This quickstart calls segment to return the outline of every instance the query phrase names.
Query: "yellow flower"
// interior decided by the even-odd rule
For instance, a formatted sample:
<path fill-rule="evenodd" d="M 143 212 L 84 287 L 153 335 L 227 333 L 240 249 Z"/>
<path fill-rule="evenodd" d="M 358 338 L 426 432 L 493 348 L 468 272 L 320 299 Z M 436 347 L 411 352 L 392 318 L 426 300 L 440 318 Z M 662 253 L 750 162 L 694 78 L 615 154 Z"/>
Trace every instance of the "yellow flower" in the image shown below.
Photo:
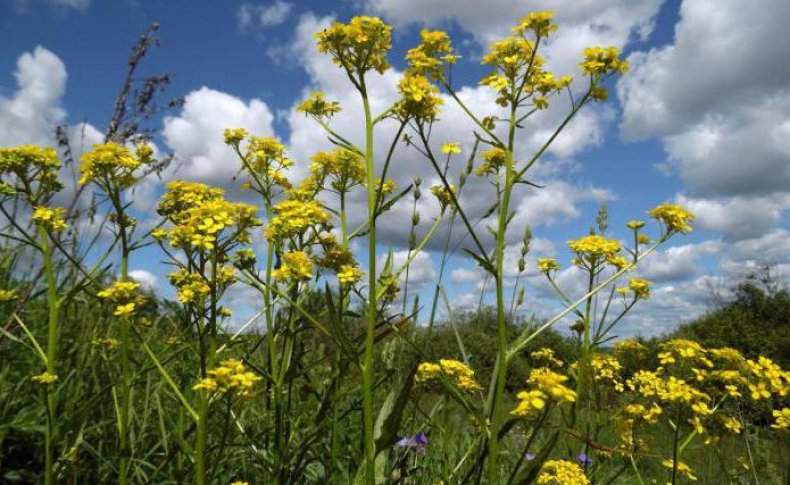
<path fill-rule="evenodd" d="M 83 185 L 95 180 L 99 184 L 103 186 L 109 183 L 117 184 L 121 189 L 133 185 L 136 180 L 134 173 L 143 163 L 151 163 L 152 149 L 146 144 L 142 143 L 138 145 L 137 152 L 133 154 L 130 149 L 123 145 L 115 142 L 109 142 L 104 144 L 93 145 L 92 150 L 83 154 L 80 158 L 82 162 L 80 166 L 81 177 L 79 183 Z"/>
<path fill-rule="evenodd" d="M 316 35 L 318 49 L 319 53 L 328 53 L 333 57 L 333 62 L 349 72 L 359 75 L 371 69 L 382 73 L 390 67 L 386 58 L 387 52 L 391 47 L 391 27 L 378 18 L 366 16 L 356 16 L 347 24 L 336 22 Z"/>
<path fill-rule="evenodd" d="M 414 48 L 408 50 L 405 57 L 409 65 L 409 72 L 415 75 L 428 76 L 434 79 L 441 79 L 444 74 L 445 64 L 454 64 L 459 57 L 453 54 L 450 38 L 446 32 L 437 30 L 431 31 L 424 28 L 421 32 L 421 44 Z"/>
<path fill-rule="evenodd" d="M 432 121 L 437 119 L 444 101 L 438 96 L 439 90 L 424 76 L 412 74 L 407 72 L 398 84 L 398 89 L 402 96 L 395 110 L 398 115 L 403 118 L 413 118 L 419 121 Z"/>
<path fill-rule="evenodd" d="M 480 176 L 496 174 L 506 163 L 507 153 L 503 148 L 493 148 L 482 153 L 481 156 L 485 162 L 475 171 Z"/>
<path fill-rule="evenodd" d="M 282 255 L 282 264 L 280 268 L 273 270 L 272 275 L 276 281 L 281 281 L 296 280 L 294 281 L 308 280 L 312 278 L 313 263 L 306 252 L 302 251 L 292 251 Z"/>
<path fill-rule="evenodd" d="M 595 76 L 601 76 L 612 73 L 623 73 L 627 72 L 629 66 L 627 62 L 619 58 L 620 52 L 618 48 L 614 47 L 593 47 L 585 49 L 583 54 L 584 60 L 580 65 L 584 74 Z"/>
<path fill-rule="evenodd" d="M 99 292 L 97 295 L 100 298 L 108 300 L 116 304 L 116 308 L 114 312 L 114 316 L 128 316 L 134 313 L 138 304 L 144 303 L 145 298 L 136 291 L 140 284 L 132 281 L 115 281 L 113 285 Z"/>
<path fill-rule="evenodd" d="M 542 12 L 534 12 L 530 13 L 526 16 L 521 18 L 518 25 L 512 28 L 513 33 L 523 34 L 527 31 L 530 30 L 534 32 L 536 36 L 543 37 L 547 36 L 559 28 L 551 22 L 554 13 L 550 11 L 544 11 Z"/>
<path fill-rule="evenodd" d="M 652 283 L 648 280 L 637 278 L 631 278 L 628 283 L 629 289 L 634 292 L 634 293 L 637 298 L 646 299 L 650 297 L 650 291 Z"/>
<path fill-rule="evenodd" d="M 224 130 L 224 140 L 225 144 L 232 146 L 236 146 L 240 144 L 247 136 L 247 131 L 243 128 L 229 128 Z"/>
<path fill-rule="evenodd" d="M 521 391 L 516 396 L 518 401 L 516 406 L 510 413 L 511 415 L 523 418 L 530 418 L 536 416 L 545 408 L 548 398 L 541 390 L 531 390 L 529 391 Z"/>
<path fill-rule="evenodd" d="M 53 148 L 30 145 L 21 145 L 17 147 L 0 148 L 0 194 L 13 195 L 19 189 L 26 191 L 30 186 L 37 185 L 43 193 L 52 193 L 61 189 L 62 185 L 58 180 L 58 173 L 61 165 Z M 13 179 L 5 181 L 3 175 L 13 175 L 19 183 L 16 187 L 12 185 Z"/>
<path fill-rule="evenodd" d="M 555 357 L 555 353 L 553 349 L 548 348 L 544 347 L 530 353 L 530 358 L 541 361 L 545 361 L 560 368 L 563 364 L 563 362 Z"/>
<path fill-rule="evenodd" d="M 663 223 L 666 227 L 669 233 L 682 232 L 686 233 L 692 231 L 692 227 L 687 223 L 695 219 L 694 215 L 679 205 L 673 204 L 662 204 L 649 211 L 649 215 Z"/>
<path fill-rule="evenodd" d="M 527 383 L 534 386 L 539 390 L 543 392 L 552 399 L 559 402 L 574 402 L 576 399 L 576 392 L 564 385 L 568 377 L 553 371 L 546 367 L 531 369 Z"/>
<path fill-rule="evenodd" d="M 304 101 L 297 106 L 296 111 L 318 118 L 330 118 L 335 114 L 340 112 L 341 110 L 339 103 L 334 101 L 330 102 L 326 101 L 324 92 L 312 92 L 307 100 Z"/>
<path fill-rule="evenodd" d="M 273 208 L 276 216 L 271 219 L 265 232 L 268 239 L 273 240 L 284 239 L 298 235 L 310 228 L 328 223 L 330 219 L 329 214 L 321 207 L 320 203 L 314 200 L 305 201 L 293 199 L 286 199 L 276 204 Z"/>
<path fill-rule="evenodd" d="M 780 410 L 773 410 L 772 413 L 775 420 L 774 424 L 771 425 L 772 428 L 785 431 L 790 429 L 790 408 L 785 407 Z"/>
<path fill-rule="evenodd" d="M 682 462 L 677 462 L 677 472 L 681 475 L 685 475 L 688 479 L 692 481 L 696 481 L 697 477 L 693 474 L 693 470 L 686 464 Z M 667 468 L 671 470 L 675 468 L 675 464 L 674 460 L 670 459 L 666 459 L 662 461 L 662 465 Z"/>
<path fill-rule="evenodd" d="M 355 283 L 363 277 L 364 273 L 357 267 L 353 265 L 341 265 L 337 274 L 338 280 L 341 285 L 350 285 Z"/>
<path fill-rule="evenodd" d="M 436 186 L 432 186 L 430 190 L 439 202 L 442 211 L 447 207 L 452 205 L 453 201 L 452 194 L 456 193 L 455 192 L 455 185 L 450 185 L 447 187 L 439 185 L 434 185 Z"/>
<path fill-rule="evenodd" d="M 548 460 L 543 465 L 537 478 L 537 484 L 542 485 L 589 485 L 590 481 L 586 476 L 583 469 L 578 464 L 563 460 Z"/>
<path fill-rule="evenodd" d="M 209 377 L 200 380 L 197 384 L 193 386 L 193 390 L 203 390 L 225 394 L 230 394 L 240 397 L 247 397 L 251 395 L 254 384 L 262 379 L 252 372 L 247 370 L 241 361 L 234 359 L 230 359 L 222 362 L 220 366 L 208 371 Z"/>
<path fill-rule="evenodd" d="M 461 153 L 460 142 L 447 142 L 441 145 L 441 149 L 442 153 L 450 154 L 455 153 Z"/>
<path fill-rule="evenodd" d="M 570 240 L 567 243 L 571 250 L 578 255 L 574 260 L 574 264 L 583 268 L 587 268 L 592 266 L 596 266 L 603 260 L 614 256 L 623 248 L 618 240 L 608 239 L 599 235 L 592 234 L 575 240 Z"/>
<path fill-rule="evenodd" d="M 229 485 L 250 485 L 249 482 L 238 480 L 233 482 Z"/>
<path fill-rule="evenodd" d="M 6 302 L 11 301 L 17 298 L 17 294 L 15 290 L 10 290 L 0 289 L 0 303 L 2 302 Z"/>
<path fill-rule="evenodd" d="M 550 271 L 554 271 L 559 270 L 560 266 L 554 258 L 546 257 L 542 258 L 538 258 L 537 262 L 537 266 L 539 271 L 545 273 L 549 273 Z"/>
<path fill-rule="evenodd" d="M 31 379 L 35 382 L 48 385 L 57 382 L 60 378 L 56 375 L 47 371 L 41 374 L 33 376 Z"/>
<path fill-rule="evenodd" d="M 43 206 L 39 206 L 34 209 L 32 217 L 33 222 L 38 226 L 57 232 L 60 231 L 65 230 L 67 227 L 64 217 L 65 210 L 59 207 L 51 208 Z"/>
<path fill-rule="evenodd" d="M 114 311 L 113 315 L 118 316 L 127 316 L 133 314 L 135 310 L 135 303 L 129 303 L 124 305 L 118 305 Z"/>
<path fill-rule="evenodd" d="M 415 382 L 420 383 L 425 383 L 437 379 L 440 375 L 444 375 L 456 386 L 462 390 L 470 392 L 483 389 L 474 379 L 474 371 L 465 364 L 455 360 L 445 359 L 441 359 L 438 364 L 428 362 L 424 362 L 419 365 L 415 378 Z"/>

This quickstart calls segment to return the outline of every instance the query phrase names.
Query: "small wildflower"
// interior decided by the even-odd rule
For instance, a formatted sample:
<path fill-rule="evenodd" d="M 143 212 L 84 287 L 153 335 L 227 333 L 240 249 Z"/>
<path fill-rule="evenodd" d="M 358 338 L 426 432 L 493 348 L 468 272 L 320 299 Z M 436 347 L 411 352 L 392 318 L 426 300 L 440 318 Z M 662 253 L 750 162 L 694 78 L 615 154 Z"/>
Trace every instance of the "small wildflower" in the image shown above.
<path fill-rule="evenodd" d="M 33 376 L 31 379 L 35 382 L 48 385 L 56 382 L 60 379 L 57 375 L 47 371 L 41 374 Z"/>

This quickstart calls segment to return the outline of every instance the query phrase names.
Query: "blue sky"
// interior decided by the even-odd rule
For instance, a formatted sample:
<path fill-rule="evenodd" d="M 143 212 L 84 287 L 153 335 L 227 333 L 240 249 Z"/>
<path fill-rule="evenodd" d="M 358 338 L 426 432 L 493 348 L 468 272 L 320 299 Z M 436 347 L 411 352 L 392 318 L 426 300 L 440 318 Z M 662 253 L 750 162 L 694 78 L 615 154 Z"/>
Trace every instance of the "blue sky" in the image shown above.
<path fill-rule="evenodd" d="M 582 46 L 598 44 L 619 46 L 631 62 L 633 70 L 610 86 L 610 101 L 577 118 L 534 174 L 547 189 L 519 194 L 513 231 L 513 253 L 526 223 L 532 226 L 536 238 L 530 258 L 554 254 L 565 266 L 558 278 L 571 294 L 580 291 L 579 273 L 569 268 L 565 240 L 583 235 L 593 222 L 599 203 L 608 202 L 612 236 L 625 237 L 624 223 L 663 201 L 679 201 L 698 215 L 695 233 L 677 239 L 638 271 L 657 282 L 654 297 L 624 323 L 622 335 L 659 333 L 709 308 L 711 288 L 725 289 L 760 263 L 771 263 L 784 282 L 790 274 L 790 235 L 787 218 L 790 199 L 790 73 L 783 67 L 790 55 L 790 40 L 780 19 L 790 18 L 790 4 L 781 0 L 764 0 L 759 11 L 744 0 L 541 0 L 444 0 L 266 1 L 0 0 L 0 145 L 52 142 L 52 126 L 65 123 L 95 142 L 104 129 L 134 41 L 151 21 L 159 22 L 161 45 L 144 61 L 143 74 L 173 73 L 169 96 L 185 96 L 186 105 L 152 121 L 159 151 L 176 153 L 180 168 L 164 178 L 187 178 L 226 186 L 232 192 L 233 158 L 221 144 L 222 126 L 244 126 L 254 133 L 281 137 L 298 164 L 306 164 L 311 153 L 329 146 L 317 128 L 293 112 L 294 105 L 312 89 L 324 90 L 347 108 L 336 124 L 353 138 L 359 136 L 353 92 L 336 69 L 314 51 L 311 35 L 330 21 L 364 13 L 379 15 L 395 26 L 391 71 L 375 81 L 374 103 L 390 103 L 407 48 L 416 44 L 421 27 L 448 29 L 463 58 L 454 73 L 454 85 L 483 115 L 495 98 L 476 82 L 486 72 L 478 62 L 488 43 L 506 34 L 513 21 L 531 10 L 553 9 L 561 30 L 544 53 L 558 73 L 574 73 Z M 482 287 L 481 271 L 459 254 L 453 255 L 444 279 L 452 299 L 459 305 L 475 303 Z M 532 267 L 521 281 L 528 291 L 526 310 L 547 317 L 560 307 Z M 419 258 L 414 283 L 426 302 L 436 279 L 442 238 Z M 160 255 L 149 249 L 137 255 L 133 265 L 141 278 L 168 291 Z M 430 182 L 433 173 L 427 163 L 403 149 L 393 175 L 402 185 L 418 174 Z M 409 209 L 394 213 L 383 233 L 382 249 L 403 250 Z M 455 138 L 468 150 L 471 133 L 449 108 L 437 129 L 436 143 Z M 150 215 L 163 181 L 147 179 L 133 200 L 141 218 Z M 559 104 L 523 133 L 526 154 L 562 111 Z M 471 212 L 485 204 L 484 183 L 476 182 L 467 197 Z M 436 211 L 435 203 L 420 203 L 425 228 Z M 240 289 L 230 297 L 242 302 L 247 294 Z"/>

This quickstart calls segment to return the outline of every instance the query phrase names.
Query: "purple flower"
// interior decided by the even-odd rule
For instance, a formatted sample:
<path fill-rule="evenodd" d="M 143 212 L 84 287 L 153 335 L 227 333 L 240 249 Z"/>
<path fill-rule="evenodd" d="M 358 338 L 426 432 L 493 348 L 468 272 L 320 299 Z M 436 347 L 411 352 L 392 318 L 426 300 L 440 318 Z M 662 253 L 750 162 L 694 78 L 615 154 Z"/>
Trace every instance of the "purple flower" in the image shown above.
<path fill-rule="evenodd" d="M 421 432 L 413 436 L 401 438 L 395 445 L 398 448 L 404 448 L 415 451 L 419 453 L 424 453 L 425 449 L 428 444 L 428 440 L 426 435 Z"/>
<path fill-rule="evenodd" d="M 593 464 L 593 460 L 587 455 L 583 452 L 581 452 L 576 456 L 576 461 L 585 468 L 591 467 Z"/>
<path fill-rule="evenodd" d="M 525 453 L 524 456 L 525 459 L 529 461 L 533 460 L 536 456 L 535 454 L 529 453 Z"/>

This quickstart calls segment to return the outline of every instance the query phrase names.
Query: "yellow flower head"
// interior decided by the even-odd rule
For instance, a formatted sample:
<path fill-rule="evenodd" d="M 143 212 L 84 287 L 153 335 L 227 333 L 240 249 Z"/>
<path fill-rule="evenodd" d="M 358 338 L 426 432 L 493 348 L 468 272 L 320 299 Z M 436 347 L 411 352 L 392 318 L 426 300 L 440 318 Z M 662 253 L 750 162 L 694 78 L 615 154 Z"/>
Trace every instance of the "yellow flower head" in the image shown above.
<path fill-rule="evenodd" d="M 250 371 L 249 372 L 241 361 L 234 359 L 230 359 L 222 362 L 220 366 L 208 371 L 209 376 L 201 380 L 197 384 L 193 386 L 193 390 L 204 390 L 213 393 L 227 394 L 240 397 L 248 397 L 252 395 L 252 390 L 256 382 L 260 381 L 261 377 Z"/>
<path fill-rule="evenodd" d="M 41 374 L 33 376 L 31 380 L 40 384 L 48 385 L 53 384 L 59 380 L 59 377 L 55 374 L 51 373 L 47 371 Z"/>
<path fill-rule="evenodd" d="M 679 205 L 675 204 L 662 204 L 649 211 L 649 215 L 655 219 L 659 220 L 666 228 L 668 233 L 682 232 L 686 233 L 692 231 L 692 227 L 687 223 L 695 219 L 694 215 Z"/>
<path fill-rule="evenodd" d="M 282 264 L 280 268 L 276 269 L 272 272 L 272 276 L 278 281 L 300 281 L 312 279 L 313 264 L 308 254 L 302 251 L 293 251 L 282 254 Z"/>
<path fill-rule="evenodd" d="M 548 273 L 552 271 L 557 271 L 560 267 L 556 260 L 553 258 L 547 257 L 542 258 L 538 258 L 537 263 L 538 270 L 543 273 Z"/>
<path fill-rule="evenodd" d="M 442 79 L 446 65 L 454 64 L 457 60 L 459 56 L 453 54 L 450 38 L 446 32 L 437 30 L 433 31 L 425 29 L 421 30 L 421 44 L 414 48 L 407 50 L 406 59 L 409 65 L 408 71 L 413 75 L 424 76 L 428 76 L 434 79 Z"/>
<path fill-rule="evenodd" d="M 324 92 L 312 92 L 309 97 L 297 106 L 296 111 L 319 119 L 330 118 L 335 114 L 340 112 L 341 108 L 338 102 L 334 101 L 326 101 Z"/>
<path fill-rule="evenodd" d="M 378 18 L 366 16 L 355 16 L 346 24 L 336 22 L 326 29 L 316 34 L 318 50 L 322 53 L 328 53 L 332 56 L 333 62 L 353 74 L 360 75 L 369 70 L 375 70 L 380 73 L 386 71 L 390 66 L 386 58 L 387 53 L 391 46 L 391 27 Z"/>
<path fill-rule="evenodd" d="M 433 121 L 437 119 L 444 102 L 439 96 L 439 90 L 424 76 L 413 74 L 407 72 L 398 84 L 398 89 L 403 98 L 399 101 L 395 111 L 401 118 L 413 118 L 419 121 Z"/>
<path fill-rule="evenodd" d="M 108 184 L 115 184 L 122 188 L 132 186 L 136 180 L 134 173 L 142 164 L 151 162 L 152 150 L 149 145 L 142 143 L 138 145 L 137 151 L 135 154 L 127 147 L 114 141 L 99 145 L 94 145 L 92 150 L 82 155 L 80 168 L 81 176 L 79 183 L 83 185 L 95 180 L 101 186 Z"/>
<path fill-rule="evenodd" d="M 566 460 L 548 460 L 543 465 L 537 478 L 537 484 L 542 485 L 589 485 L 590 482 L 580 465 Z"/>
<path fill-rule="evenodd" d="M 626 73 L 629 67 L 628 62 L 619 58 L 620 53 L 619 48 L 613 47 L 596 47 L 586 48 L 583 54 L 584 60 L 580 65 L 584 74 L 598 77 L 612 73 Z"/>
<path fill-rule="evenodd" d="M 52 193 L 61 189 L 62 185 L 58 180 L 58 171 L 61 165 L 58 159 L 56 151 L 52 148 L 32 145 L 23 145 L 16 147 L 0 148 L 0 195 L 10 195 L 15 194 L 18 188 L 24 191 L 33 186 L 40 187 L 44 193 Z M 20 182 L 19 187 L 15 187 L 8 182 L 2 180 L 4 175 L 14 176 Z"/>
<path fill-rule="evenodd" d="M 52 208 L 43 206 L 39 206 L 34 209 L 32 217 L 33 222 L 38 226 L 53 231 L 57 232 L 65 230 L 67 227 L 64 217 L 65 209 L 58 207 Z"/>
<path fill-rule="evenodd" d="M 526 16 L 521 18 L 518 25 L 511 29 L 514 33 L 523 34 L 528 31 L 533 31 L 536 36 L 543 37 L 547 36 L 559 28 L 551 22 L 554 13 L 550 11 L 544 11 L 542 12 L 534 12 L 530 13 Z"/>
<path fill-rule="evenodd" d="M 453 202 L 453 198 L 452 196 L 455 192 L 455 185 L 450 185 L 447 187 L 440 185 L 436 185 L 431 187 L 431 191 L 438 201 L 443 212 L 448 206 L 451 206 Z"/>
<path fill-rule="evenodd" d="M 450 141 L 452 142 L 447 142 L 441 145 L 441 151 L 446 154 L 461 153 L 460 142 Z"/>

